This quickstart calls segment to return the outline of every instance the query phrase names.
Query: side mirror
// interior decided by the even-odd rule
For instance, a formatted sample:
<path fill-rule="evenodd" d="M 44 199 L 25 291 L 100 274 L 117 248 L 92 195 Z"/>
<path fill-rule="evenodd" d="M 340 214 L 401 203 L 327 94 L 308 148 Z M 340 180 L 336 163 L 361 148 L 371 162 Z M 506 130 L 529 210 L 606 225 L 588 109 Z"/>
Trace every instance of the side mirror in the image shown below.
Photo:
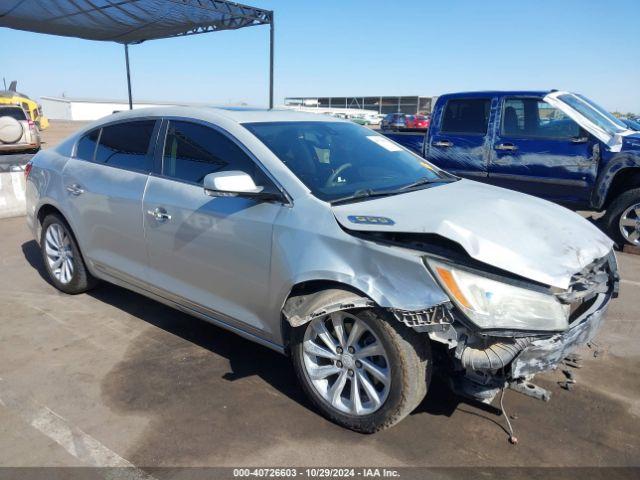
<path fill-rule="evenodd" d="M 244 172 L 240 171 L 224 171 L 211 173 L 206 175 L 203 180 L 203 186 L 206 194 L 213 197 L 235 197 L 237 196 L 254 198 L 262 200 L 273 200 L 280 199 L 280 195 L 268 192 L 264 192 L 264 187 L 260 186 L 256 186 L 251 176 Z"/>

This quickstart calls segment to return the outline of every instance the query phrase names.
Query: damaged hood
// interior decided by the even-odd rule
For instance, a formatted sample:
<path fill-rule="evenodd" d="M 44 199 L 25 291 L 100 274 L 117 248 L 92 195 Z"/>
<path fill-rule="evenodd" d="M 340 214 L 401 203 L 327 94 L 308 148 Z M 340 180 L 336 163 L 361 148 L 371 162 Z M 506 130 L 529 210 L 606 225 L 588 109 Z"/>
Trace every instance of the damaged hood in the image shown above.
<path fill-rule="evenodd" d="M 460 244 L 472 258 L 501 269 L 548 285 L 566 289 L 569 285 L 572 276 L 596 259 L 607 255 L 613 246 L 613 242 L 595 226 L 574 212 L 541 199 L 509 190 L 467 180 L 462 180 L 408 193 L 331 207 L 339 223 L 346 229 L 358 231 L 381 231 L 436 234 Z"/>

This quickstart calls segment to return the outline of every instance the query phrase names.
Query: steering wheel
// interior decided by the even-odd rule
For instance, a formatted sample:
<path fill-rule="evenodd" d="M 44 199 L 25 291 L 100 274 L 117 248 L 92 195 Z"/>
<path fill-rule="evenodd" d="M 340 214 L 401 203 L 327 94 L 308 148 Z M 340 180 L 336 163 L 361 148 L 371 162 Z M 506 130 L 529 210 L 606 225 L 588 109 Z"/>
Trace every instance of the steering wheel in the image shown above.
<path fill-rule="evenodd" d="M 340 174 L 344 172 L 346 170 L 352 167 L 352 163 L 345 163 L 336 169 L 336 171 L 332 173 L 325 183 L 325 187 L 337 186 L 336 180 Z"/>

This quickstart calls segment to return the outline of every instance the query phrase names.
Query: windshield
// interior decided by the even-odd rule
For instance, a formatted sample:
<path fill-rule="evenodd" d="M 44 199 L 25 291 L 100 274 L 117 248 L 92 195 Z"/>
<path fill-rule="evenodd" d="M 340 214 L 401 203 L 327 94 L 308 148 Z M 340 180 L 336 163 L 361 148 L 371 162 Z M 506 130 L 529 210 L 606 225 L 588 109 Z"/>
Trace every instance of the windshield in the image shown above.
<path fill-rule="evenodd" d="M 640 131 L 640 121 L 636 121 L 631 119 L 626 119 L 624 122 L 627 126 L 633 130 L 638 131 Z"/>
<path fill-rule="evenodd" d="M 352 123 L 332 122 L 275 122 L 271 123 L 249 123 L 243 125 L 250 131 L 276 155 L 312 192 L 317 197 L 328 202 L 356 195 L 362 191 L 378 192 L 400 189 L 414 184 L 456 178 L 437 170 L 421 158 L 407 151 L 383 136 L 369 129 Z"/>
<path fill-rule="evenodd" d="M 609 112 L 581 95 L 571 94 L 561 94 L 558 98 L 592 122 L 610 135 L 614 135 L 627 130 L 627 128 L 624 124 Z"/>

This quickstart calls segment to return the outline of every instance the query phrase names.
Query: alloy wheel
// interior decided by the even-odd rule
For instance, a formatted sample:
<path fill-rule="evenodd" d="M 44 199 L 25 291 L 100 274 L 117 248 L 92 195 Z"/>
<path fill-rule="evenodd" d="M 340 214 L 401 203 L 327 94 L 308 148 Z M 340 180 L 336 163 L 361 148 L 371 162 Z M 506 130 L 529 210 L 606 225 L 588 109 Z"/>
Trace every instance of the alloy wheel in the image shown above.
<path fill-rule="evenodd" d="M 312 320 L 306 330 L 303 342 L 303 361 L 306 373 L 314 388 L 325 401 L 341 412 L 357 416 L 368 415 L 378 410 L 384 403 L 388 396 L 391 382 L 391 368 L 388 355 L 381 341 L 367 324 L 353 315 L 343 312 L 336 312 L 329 315 Z"/>
<path fill-rule="evenodd" d="M 57 223 L 52 223 L 48 228 L 45 235 L 45 249 L 47 261 L 52 274 L 60 283 L 65 284 L 69 283 L 73 277 L 74 271 L 74 258 L 69 235 L 61 225 Z"/>
<path fill-rule="evenodd" d="M 640 245 L 640 204 L 633 204 L 621 214 L 619 223 L 620 231 L 626 241 L 634 245 Z"/>

